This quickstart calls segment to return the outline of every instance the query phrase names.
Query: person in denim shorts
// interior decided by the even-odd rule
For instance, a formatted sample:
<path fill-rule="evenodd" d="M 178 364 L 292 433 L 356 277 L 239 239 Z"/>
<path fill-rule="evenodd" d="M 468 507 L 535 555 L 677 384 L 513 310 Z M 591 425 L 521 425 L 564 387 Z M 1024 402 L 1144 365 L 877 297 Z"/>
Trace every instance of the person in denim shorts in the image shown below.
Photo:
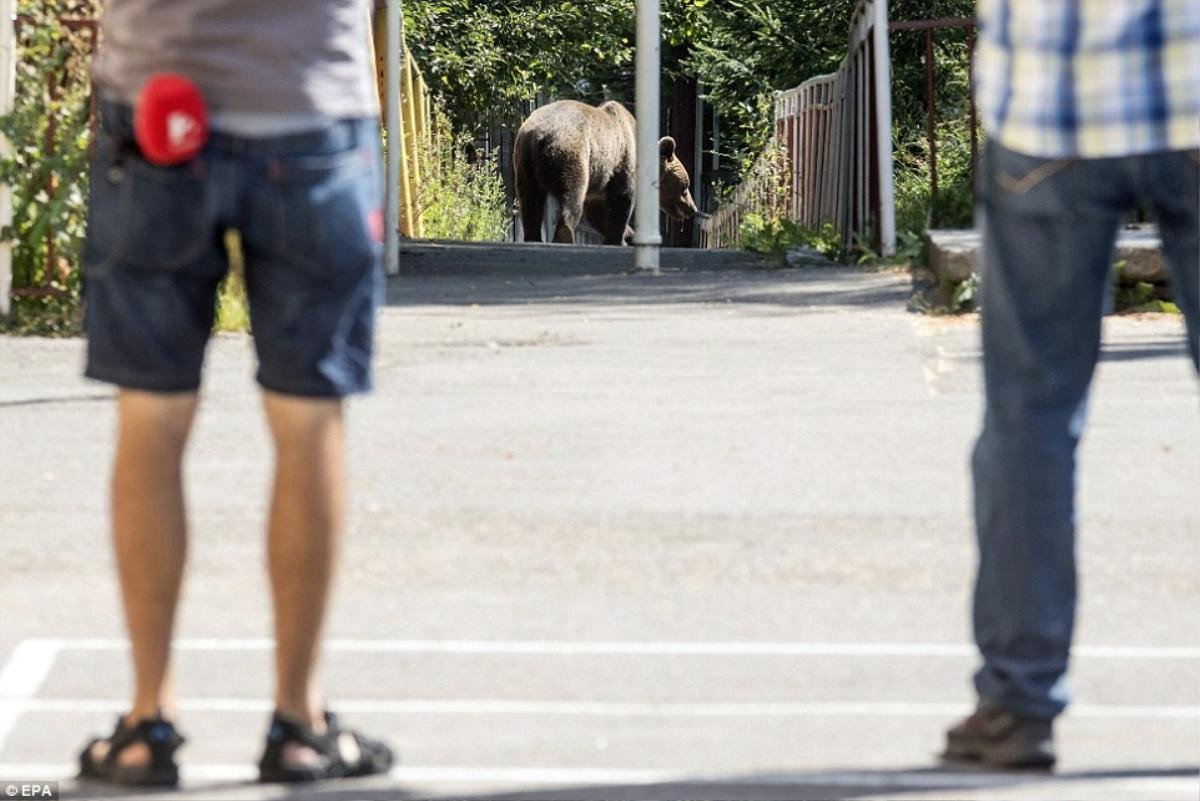
<path fill-rule="evenodd" d="M 135 677 L 133 700 L 111 735 L 91 741 L 80 756 L 82 777 L 132 785 L 174 785 L 179 779 L 174 753 L 184 740 L 177 731 L 169 671 L 170 641 L 185 559 L 186 529 L 181 463 L 196 408 L 205 347 L 213 327 L 216 291 L 229 266 L 223 238 L 228 229 L 240 232 L 258 369 L 276 460 L 268 530 L 268 563 L 275 614 L 276 706 L 259 767 L 263 781 L 301 781 L 385 772 L 394 759 L 387 746 L 344 727 L 326 710 L 313 678 L 344 517 L 343 397 L 370 389 L 374 315 L 381 294 L 381 179 L 377 98 L 368 51 L 368 0 L 250 0 L 108 0 L 95 76 L 102 98 L 91 180 L 88 232 L 83 261 L 88 342 L 86 376 L 118 385 L 119 433 L 112 482 L 112 527 Z M 145 83 L 162 72 L 182 75 L 198 88 L 211 112 L 211 135 L 197 156 L 173 167 L 148 162 L 134 134 L 134 110 Z"/>
<path fill-rule="evenodd" d="M 945 756 L 992 766 L 1048 768 L 1055 762 L 1051 723 L 1069 703 L 1065 683 L 1076 605 L 1075 508 L 1076 448 L 1083 430 L 1089 385 L 1097 360 L 1118 230 L 1138 205 L 1150 209 L 1159 225 L 1175 298 L 1186 319 L 1188 351 L 1197 366 L 1200 323 L 1200 4 L 1189 0 L 1080 0 L 1061 4 L 1036 0 L 981 0 L 976 88 L 989 140 L 979 184 L 984 242 L 982 304 L 986 413 L 973 458 L 976 526 L 980 558 L 974 597 L 974 634 L 984 662 L 974 677 L 980 703 L 975 714 L 948 732 Z"/>

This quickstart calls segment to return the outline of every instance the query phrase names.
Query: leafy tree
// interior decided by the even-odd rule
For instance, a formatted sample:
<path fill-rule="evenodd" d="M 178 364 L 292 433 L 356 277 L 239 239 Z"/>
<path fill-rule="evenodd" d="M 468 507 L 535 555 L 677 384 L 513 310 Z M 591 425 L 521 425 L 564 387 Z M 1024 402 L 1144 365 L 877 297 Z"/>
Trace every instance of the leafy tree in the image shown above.
<path fill-rule="evenodd" d="M 487 120 L 515 123 L 519 103 L 540 93 L 596 101 L 606 97 L 632 101 L 636 0 L 405 0 L 408 42 L 455 123 L 466 128 Z M 846 51 L 853 0 L 663 0 L 664 76 L 699 79 L 706 99 L 721 113 L 728 154 L 746 161 L 759 151 L 770 134 L 771 94 L 837 68 Z M 924 124 L 923 38 L 917 33 L 892 36 L 897 125 L 904 141 L 914 138 Z M 939 62 L 951 65 L 951 74 L 939 82 L 939 106 L 954 116 L 966 105 L 965 40 L 961 34 L 938 33 Z M 923 19 L 973 14 L 974 0 L 891 0 L 892 19 Z"/>
<path fill-rule="evenodd" d="M 430 84 L 458 125 L 467 127 L 486 119 L 511 122 L 518 118 L 518 104 L 541 93 L 560 95 L 604 95 L 606 82 L 619 80 L 632 65 L 634 28 L 633 14 L 634 0 L 609 0 L 601 3 L 584 0 L 406 0 L 406 37 Z"/>
<path fill-rule="evenodd" d="M 768 0 L 713 0 L 692 11 L 699 19 L 692 28 L 699 34 L 688 45 L 689 52 L 679 68 L 700 80 L 705 98 L 722 114 L 722 127 L 733 155 L 753 158 L 762 148 L 770 134 L 773 91 L 791 87 L 811 77 L 835 69 L 846 49 L 850 2 L 825 3 L 802 0 L 775 3 Z"/>

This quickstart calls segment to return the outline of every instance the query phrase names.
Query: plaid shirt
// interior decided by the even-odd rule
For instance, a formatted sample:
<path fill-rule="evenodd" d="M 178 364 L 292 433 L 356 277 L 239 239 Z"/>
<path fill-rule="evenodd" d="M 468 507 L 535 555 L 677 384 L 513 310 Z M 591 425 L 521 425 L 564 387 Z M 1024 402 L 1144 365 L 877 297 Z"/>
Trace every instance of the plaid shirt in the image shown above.
<path fill-rule="evenodd" d="M 980 32 L 975 74 L 978 102 L 986 131 L 993 140 L 1009 149 L 1032 156 L 1102 158 L 1200 147 L 1200 0 L 978 0 Z"/>

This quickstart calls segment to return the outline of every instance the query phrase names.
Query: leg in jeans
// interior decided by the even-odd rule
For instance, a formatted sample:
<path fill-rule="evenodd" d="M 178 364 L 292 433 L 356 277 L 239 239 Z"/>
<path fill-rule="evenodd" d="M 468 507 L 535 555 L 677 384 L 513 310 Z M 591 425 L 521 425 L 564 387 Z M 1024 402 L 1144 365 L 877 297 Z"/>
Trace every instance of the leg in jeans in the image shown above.
<path fill-rule="evenodd" d="M 1173 296 L 1186 318 L 1189 352 L 1193 362 L 1200 370 L 1200 151 L 1158 153 L 1143 160 L 1142 183 L 1153 207 L 1163 240 L 1164 254 L 1171 273 Z"/>
<path fill-rule="evenodd" d="M 1122 206 L 1123 162 L 1051 161 L 1022 156 L 992 145 L 983 186 L 984 248 L 982 306 L 986 407 L 984 426 L 974 451 L 975 514 L 980 560 L 974 599 L 974 630 L 984 662 L 975 679 L 980 698 L 1027 717 L 1049 719 L 1061 712 L 1067 701 L 1064 683 L 1073 628 L 1076 591 L 1074 544 L 1075 451 L 1084 424 L 1088 386 L 1098 357 L 1102 311 Z"/>
<path fill-rule="evenodd" d="M 135 674 L 133 702 L 127 720 L 131 723 L 156 717 L 160 711 L 169 718 L 174 713 L 168 667 L 172 629 L 181 586 L 186 552 L 186 525 L 182 475 L 182 459 L 197 404 L 196 393 L 163 394 L 121 390 L 118 400 L 119 434 L 112 480 L 112 523 L 116 558 Z M 150 755 L 144 744 L 136 743 L 117 754 L 120 765 L 144 764 Z M 92 753 L 102 760 L 109 743 L 99 742 Z"/>

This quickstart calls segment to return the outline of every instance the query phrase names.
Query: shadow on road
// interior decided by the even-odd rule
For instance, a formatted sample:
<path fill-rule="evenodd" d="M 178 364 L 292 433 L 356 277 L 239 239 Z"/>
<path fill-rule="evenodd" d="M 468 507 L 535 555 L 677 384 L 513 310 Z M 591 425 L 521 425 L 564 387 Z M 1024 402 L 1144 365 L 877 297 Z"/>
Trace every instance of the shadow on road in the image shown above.
<path fill-rule="evenodd" d="M 410 276 L 390 280 L 387 290 L 387 305 L 396 307 L 543 304 L 566 306 L 716 304 L 772 306 L 784 308 L 859 307 L 889 307 L 903 309 L 912 290 L 908 276 L 895 273 L 875 273 L 847 268 L 826 268 L 817 270 L 730 271 L 664 273 L 656 277 L 641 275 L 573 275 L 525 273 L 490 276 Z"/>
<path fill-rule="evenodd" d="M 836 265 L 782 268 L 780 262 L 743 251 L 668 249 L 662 251 L 662 275 L 650 275 L 634 270 L 632 248 L 527 244 L 409 242 L 400 249 L 400 275 L 389 279 L 386 303 L 393 306 L 541 304 L 755 304 L 794 307 L 895 305 L 902 309 L 912 291 L 908 274 L 875 272 Z"/>
<path fill-rule="evenodd" d="M 1154 358 L 1178 358 L 1187 356 L 1187 351 L 1181 324 L 1181 336 L 1177 338 L 1129 343 L 1105 344 L 1100 357 L 1101 361 L 1116 362 L 1131 361 Z"/>
<path fill-rule="evenodd" d="M 515 790 L 501 793 L 451 796 L 462 801 L 557 801 L 569 799 L 584 801 L 621 801 L 637 799 L 688 799 L 692 801 L 716 801 L 734 798 L 750 801 L 764 801 L 780 799 L 851 799 L 872 796 L 900 796 L 918 793 L 1014 788 L 1036 783 L 1064 785 L 1109 780 L 1195 778 L 1200 774 L 1194 766 L 1156 769 L 1131 769 L 1093 770 L 1051 774 L 1039 772 L 992 772 L 948 766 L 903 770 L 893 770 L 797 773 L 770 773 L 645 784 L 576 786 L 551 789 Z M 357 801 L 364 798 L 381 801 L 417 798 L 410 790 L 346 785 L 299 788 L 283 797 L 316 801 Z"/>

